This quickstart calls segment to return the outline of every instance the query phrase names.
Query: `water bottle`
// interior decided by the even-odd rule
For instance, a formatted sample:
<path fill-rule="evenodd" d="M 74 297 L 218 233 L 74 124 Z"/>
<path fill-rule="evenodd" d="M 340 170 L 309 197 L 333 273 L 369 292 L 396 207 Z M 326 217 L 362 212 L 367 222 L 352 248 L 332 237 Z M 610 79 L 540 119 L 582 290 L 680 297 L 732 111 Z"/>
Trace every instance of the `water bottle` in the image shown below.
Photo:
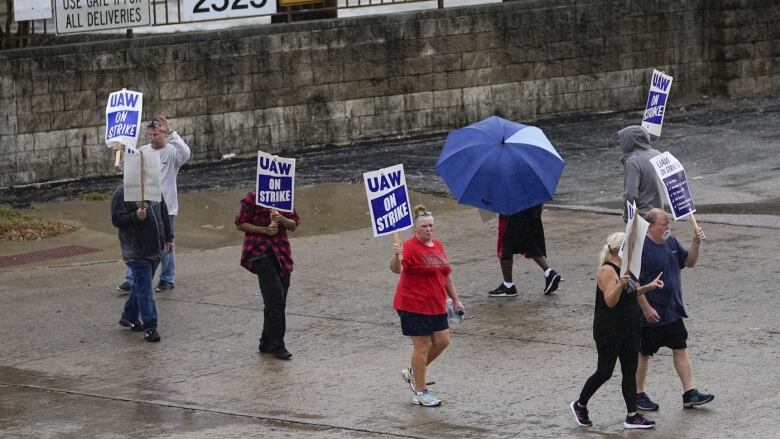
<path fill-rule="evenodd" d="M 456 326 L 460 324 L 464 317 L 464 311 L 459 309 L 455 311 L 454 304 L 452 299 L 448 297 L 446 300 L 446 307 L 448 319 L 450 323 Z"/>

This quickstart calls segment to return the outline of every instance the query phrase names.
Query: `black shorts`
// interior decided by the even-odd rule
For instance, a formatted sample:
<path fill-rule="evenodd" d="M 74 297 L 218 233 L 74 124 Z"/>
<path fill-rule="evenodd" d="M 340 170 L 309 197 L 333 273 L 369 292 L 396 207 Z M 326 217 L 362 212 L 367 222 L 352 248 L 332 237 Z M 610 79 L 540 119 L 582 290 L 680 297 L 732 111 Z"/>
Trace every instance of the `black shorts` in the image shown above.
<path fill-rule="evenodd" d="M 663 346 L 673 349 L 686 349 L 688 334 L 682 318 L 672 323 L 660 326 L 642 327 L 640 339 L 640 351 L 642 355 L 653 355 Z"/>
<path fill-rule="evenodd" d="M 543 224 L 541 218 L 543 206 L 541 204 L 513 215 L 500 218 L 498 244 L 498 255 L 500 259 L 511 259 L 514 254 L 523 254 L 526 258 L 539 257 L 546 257 L 546 250 Z"/>
<path fill-rule="evenodd" d="M 409 312 L 405 311 L 397 310 L 401 323 L 401 327 L 403 335 L 408 336 L 429 336 L 436 332 L 449 329 L 448 323 L 447 314 L 435 315 L 428 315 Z"/>

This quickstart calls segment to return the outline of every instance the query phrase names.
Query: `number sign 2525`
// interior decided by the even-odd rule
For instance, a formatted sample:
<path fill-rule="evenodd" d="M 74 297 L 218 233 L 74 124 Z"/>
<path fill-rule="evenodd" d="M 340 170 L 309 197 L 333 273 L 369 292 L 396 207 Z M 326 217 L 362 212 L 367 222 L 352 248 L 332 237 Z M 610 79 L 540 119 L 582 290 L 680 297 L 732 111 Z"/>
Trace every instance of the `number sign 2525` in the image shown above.
<path fill-rule="evenodd" d="M 197 21 L 227 18 L 258 16 L 276 13 L 276 0 L 184 0 L 182 10 L 182 21 Z"/>

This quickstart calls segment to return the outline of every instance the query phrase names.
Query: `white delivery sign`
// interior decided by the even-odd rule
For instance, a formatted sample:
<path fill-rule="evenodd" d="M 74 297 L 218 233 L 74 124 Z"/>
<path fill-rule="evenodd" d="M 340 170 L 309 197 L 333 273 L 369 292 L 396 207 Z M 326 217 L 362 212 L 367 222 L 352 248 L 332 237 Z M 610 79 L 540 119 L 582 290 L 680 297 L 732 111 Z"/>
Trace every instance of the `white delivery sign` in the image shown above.
<path fill-rule="evenodd" d="M 182 0 L 181 5 L 181 21 L 200 21 L 230 18 L 260 16 L 272 14 L 276 14 L 276 0 Z"/>
<path fill-rule="evenodd" d="M 142 26 L 147 26 L 151 24 L 150 5 L 150 0 L 54 0 L 56 16 L 56 33 L 61 34 L 88 32 L 110 29 L 121 29 Z"/>

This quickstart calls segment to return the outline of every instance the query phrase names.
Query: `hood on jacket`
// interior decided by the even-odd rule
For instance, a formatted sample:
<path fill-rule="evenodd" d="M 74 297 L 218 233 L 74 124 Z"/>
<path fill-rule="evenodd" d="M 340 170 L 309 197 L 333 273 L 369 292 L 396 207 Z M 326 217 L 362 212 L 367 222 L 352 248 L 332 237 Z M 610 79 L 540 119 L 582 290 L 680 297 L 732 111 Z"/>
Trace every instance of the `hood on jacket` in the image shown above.
<path fill-rule="evenodd" d="M 634 151 L 641 150 L 647 150 L 651 148 L 650 141 L 650 136 L 647 130 L 641 126 L 637 125 L 632 125 L 622 129 L 618 133 L 618 138 L 623 155 L 621 160 L 624 164 L 626 160 Z"/>

